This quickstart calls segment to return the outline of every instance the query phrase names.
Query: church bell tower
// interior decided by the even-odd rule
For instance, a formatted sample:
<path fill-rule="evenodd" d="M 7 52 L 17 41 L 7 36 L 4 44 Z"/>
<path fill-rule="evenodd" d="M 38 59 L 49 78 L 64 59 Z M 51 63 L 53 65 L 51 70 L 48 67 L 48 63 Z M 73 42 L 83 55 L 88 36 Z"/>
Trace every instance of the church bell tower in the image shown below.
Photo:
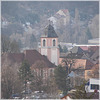
<path fill-rule="evenodd" d="M 58 41 L 58 37 L 52 25 L 49 24 L 45 29 L 44 34 L 41 35 L 41 40 L 40 53 L 43 55 L 47 56 L 47 57 L 49 60 L 50 61 L 56 65 L 58 65 L 59 61 L 59 52 Z"/>

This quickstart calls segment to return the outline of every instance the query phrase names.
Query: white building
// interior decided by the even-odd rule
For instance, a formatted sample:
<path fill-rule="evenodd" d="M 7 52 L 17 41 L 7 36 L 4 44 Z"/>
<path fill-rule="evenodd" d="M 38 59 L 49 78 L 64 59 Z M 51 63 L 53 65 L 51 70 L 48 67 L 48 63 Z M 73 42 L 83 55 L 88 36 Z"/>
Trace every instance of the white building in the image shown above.
<path fill-rule="evenodd" d="M 100 41 L 100 38 L 96 38 L 88 40 L 89 45 L 90 44 L 94 44 L 99 45 Z"/>
<path fill-rule="evenodd" d="M 89 80 L 85 86 L 86 93 L 87 92 L 94 92 L 96 89 L 98 93 L 99 92 L 100 92 L 99 86 L 100 80 L 98 79 L 91 79 L 93 78 L 89 79 Z"/>

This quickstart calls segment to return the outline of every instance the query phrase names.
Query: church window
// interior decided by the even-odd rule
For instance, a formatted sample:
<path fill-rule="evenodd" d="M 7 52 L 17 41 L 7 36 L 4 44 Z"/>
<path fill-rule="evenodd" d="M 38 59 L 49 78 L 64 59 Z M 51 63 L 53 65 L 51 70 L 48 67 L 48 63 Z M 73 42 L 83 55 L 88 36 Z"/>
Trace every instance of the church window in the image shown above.
<path fill-rule="evenodd" d="M 43 42 L 43 46 L 45 46 L 46 41 L 44 39 Z"/>
<path fill-rule="evenodd" d="M 41 78 L 43 78 L 43 69 L 41 69 Z"/>
<path fill-rule="evenodd" d="M 53 41 L 53 46 L 57 45 L 56 44 L 56 41 L 54 39 Z"/>
<path fill-rule="evenodd" d="M 50 72 L 50 76 L 51 78 L 53 74 L 53 70 L 51 68 Z"/>

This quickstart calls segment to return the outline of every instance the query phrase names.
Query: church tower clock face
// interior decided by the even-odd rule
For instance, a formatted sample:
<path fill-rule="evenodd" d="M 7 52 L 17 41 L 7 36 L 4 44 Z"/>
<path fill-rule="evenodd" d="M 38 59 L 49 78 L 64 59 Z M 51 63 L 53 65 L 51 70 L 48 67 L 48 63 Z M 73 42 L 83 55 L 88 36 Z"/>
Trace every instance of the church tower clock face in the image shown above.
<path fill-rule="evenodd" d="M 58 65 L 59 59 L 59 54 L 58 41 L 58 37 L 52 25 L 49 24 L 45 29 L 44 34 L 42 34 L 41 39 L 40 53 L 43 55 L 47 56 L 47 57 L 49 60 L 50 61 L 56 65 Z"/>

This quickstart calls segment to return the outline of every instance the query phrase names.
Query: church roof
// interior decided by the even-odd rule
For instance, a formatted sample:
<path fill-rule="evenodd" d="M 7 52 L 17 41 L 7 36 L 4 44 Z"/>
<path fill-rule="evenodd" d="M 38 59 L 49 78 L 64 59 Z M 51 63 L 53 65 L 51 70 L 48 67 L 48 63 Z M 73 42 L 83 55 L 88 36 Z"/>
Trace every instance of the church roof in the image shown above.
<path fill-rule="evenodd" d="M 28 64 L 32 65 L 38 61 L 41 61 L 39 62 L 44 61 L 46 63 L 47 67 L 51 67 L 49 68 L 54 67 L 56 66 L 48 60 L 46 56 L 41 55 L 37 50 L 26 50 L 24 51 L 25 55 L 25 59 L 30 63 Z"/>
<path fill-rule="evenodd" d="M 40 61 L 44 61 L 48 68 L 53 68 L 56 66 L 48 60 L 46 56 L 41 55 L 37 50 L 25 50 L 24 53 L 6 53 L 2 54 L 1 59 L 2 65 L 4 65 L 4 64 L 8 66 L 9 64 L 10 66 L 13 65 L 13 67 L 15 63 L 20 64 L 21 63 L 26 59 L 30 65 L 31 66 L 37 62 L 37 61 L 42 62 Z"/>
<path fill-rule="evenodd" d="M 58 37 L 55 31 L 53 26 L 49 24 L 45 29 L 44 34 L 43 33 L 41 37 L 56 38 Z"/>

